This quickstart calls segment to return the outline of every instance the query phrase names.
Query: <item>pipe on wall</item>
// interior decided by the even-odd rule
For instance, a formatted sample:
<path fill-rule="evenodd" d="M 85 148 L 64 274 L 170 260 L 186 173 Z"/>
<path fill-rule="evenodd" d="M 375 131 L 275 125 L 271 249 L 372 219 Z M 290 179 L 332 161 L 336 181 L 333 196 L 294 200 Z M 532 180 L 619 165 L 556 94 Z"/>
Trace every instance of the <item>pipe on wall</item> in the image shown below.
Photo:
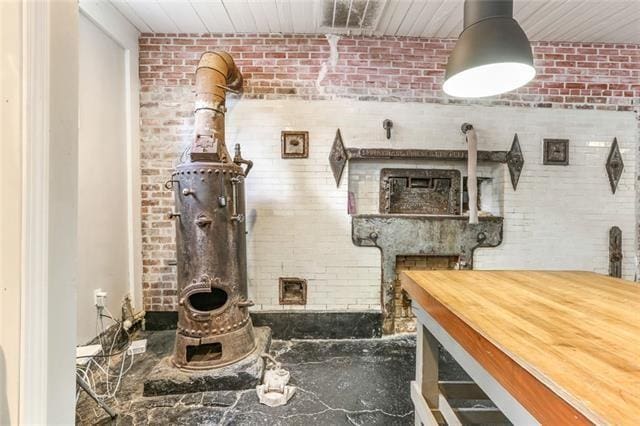
<path fill-rule="evenodd" d="M 477 192 L 477 135 L 475 130 L 472 125 L 468 123 L 464 123 L 462 126 L 462 130 L 465 134 L 468 145 L 468 169 L 467 188 L 469 212 L 469 224 L 478 224 Z"/>
<path fill-rule="evenodd" d="M 195 135 L 191 148 L 191 161 L 203 161 L 230 162 L 231 158 L 225 144 L 225 135 L 226 91 L 240 93 L 242 89 L 243 76 L 231 56 L 225 52 L 206 52 L 201 57 L 197 67 L 195 80 L 196 90 L 195 123 L 194 127 Z"/>

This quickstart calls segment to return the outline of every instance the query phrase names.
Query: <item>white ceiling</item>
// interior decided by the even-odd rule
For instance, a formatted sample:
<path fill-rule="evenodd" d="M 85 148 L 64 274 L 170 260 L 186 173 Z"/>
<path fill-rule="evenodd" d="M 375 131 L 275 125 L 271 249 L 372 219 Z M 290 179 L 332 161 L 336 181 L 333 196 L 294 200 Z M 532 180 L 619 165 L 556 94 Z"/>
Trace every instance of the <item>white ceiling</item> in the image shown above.
<path fill-rule="evenodd" d="M 462 28 L 463 0 L 102 0 L 109 2 L 141 32 L 178 33 L 340 33 L 432 37 L 457 37 Z M 531 40 L 640 43 L 640 0 L 515 0 L 514 16 L 520 23 Z"/>

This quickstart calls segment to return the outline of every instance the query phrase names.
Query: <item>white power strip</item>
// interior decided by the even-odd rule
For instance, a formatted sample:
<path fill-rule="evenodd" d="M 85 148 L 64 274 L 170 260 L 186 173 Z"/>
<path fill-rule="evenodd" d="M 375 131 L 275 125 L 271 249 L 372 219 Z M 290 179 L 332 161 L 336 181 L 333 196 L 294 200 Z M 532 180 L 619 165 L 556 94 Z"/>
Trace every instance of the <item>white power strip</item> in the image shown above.
<path fill-rule="evenodd" d="M 137 340 L 133 341 L 127 350 L 127 353 L 130 355 L 140 354 L 145 352 L 146 351 L 147 339 L 140 339 L 142 340 Z"/>
<path fill-rule="evenodd" d="M 76 347 L 76 364 L 82 366 L 87 364 L 93 357 L 101 352 L 102 348 L 101 344 L 95 344 L 97 345 L 92 345 Z"/>

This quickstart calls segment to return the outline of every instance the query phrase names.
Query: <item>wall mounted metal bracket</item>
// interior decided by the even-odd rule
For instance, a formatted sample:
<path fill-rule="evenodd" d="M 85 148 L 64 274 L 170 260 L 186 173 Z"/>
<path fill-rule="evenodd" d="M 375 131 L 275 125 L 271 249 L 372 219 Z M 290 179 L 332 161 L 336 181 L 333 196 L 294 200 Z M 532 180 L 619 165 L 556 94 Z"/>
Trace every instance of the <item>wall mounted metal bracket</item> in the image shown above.
<path fill-rule="evenodd" d="M 617 140 L 615 137 L 607 160 L 606 169 L 608 176 L 611 188 L 613 194 L 615 194 L 620 178 L 624 169 L 624 163 L 620 151 Z"/>
<path fill-rule="evenodd" d="M 510 151 L 507 154 L 507 165 L 509 170 L 511 181 L 514 191 L 517 189 L 519 178 L 524 165 L 524 159 L 520 145 L 517 133 L 516 133 L 513 140 Z"/>
<path fill-rule="evenodd" d="M 622 278 L 622 261 L 623 257 L 622 248 L 622 235 L 621 230 L 618 226 L 614 226 L 610 228 L 609 237 L 609 276 L 618 278 Z"/>
<path fill-rule="evenodd" d="M 467 161 L 467 150 L 421 149 L 362 148 L 346 148 L 341 137 L 340 129 L 338 129 L 329 155 L 329 163 L 338 188 L 343 171 L 348 161 L 365 160 L 377 161 L 386 160 L 418 160 Z M 510 151 L 498 151 L 478 150 L 477 155 L 478 162 L 504 163 L 508 165 L 512 183 L 515 190 L 524 163 L 524 159 L 516 133 Z"/>
<path fill-rule="evenodd" d="M 383 122 L 383 128 L 386 132 L 386 137 L 387 139 L 391 139 L 391 130 L 393 127 L 393 123 L 391 120 L 387 119 L 386 118 Z"/>

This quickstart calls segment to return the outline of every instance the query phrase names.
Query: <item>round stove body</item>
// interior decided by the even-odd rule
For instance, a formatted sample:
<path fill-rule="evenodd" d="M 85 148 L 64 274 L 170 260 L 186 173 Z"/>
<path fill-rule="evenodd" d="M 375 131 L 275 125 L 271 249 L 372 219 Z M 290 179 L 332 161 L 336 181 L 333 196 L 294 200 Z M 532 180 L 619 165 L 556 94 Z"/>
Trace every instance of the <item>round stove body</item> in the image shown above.
<path fill-rule="evenodd" d="M 248 308 L 252 303 L 247 300 L 247 277 L 245 223 L 244 176 L 243 169 L 235 163 L 192 162 L 178 165 L 172 177 L 176 206 L 176 239 L 178 294 L 178 325 L 175 347 L 172 361 L 175 366 L 184 369 L 207 369 L 225 366 L 246 357 L 255 349 L 255 338 Z"/>

